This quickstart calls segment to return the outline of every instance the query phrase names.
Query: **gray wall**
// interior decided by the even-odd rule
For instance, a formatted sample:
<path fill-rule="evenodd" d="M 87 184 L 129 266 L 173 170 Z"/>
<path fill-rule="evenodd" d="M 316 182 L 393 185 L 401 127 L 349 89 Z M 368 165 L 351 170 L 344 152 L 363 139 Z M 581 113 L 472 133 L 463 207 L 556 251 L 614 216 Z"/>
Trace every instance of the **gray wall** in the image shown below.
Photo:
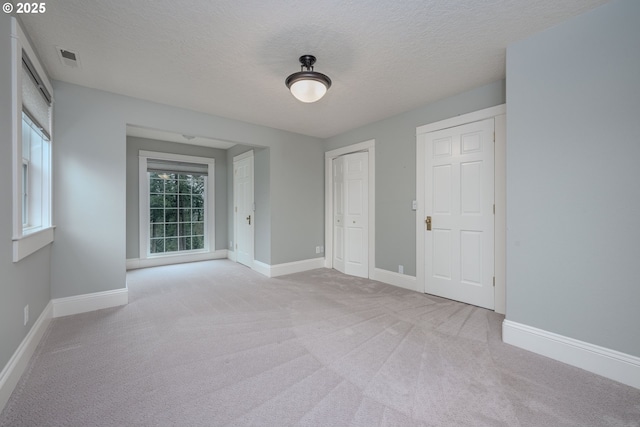
<path fill-rule="evenodd" d="M 254 230 L 255 236 L 254 249 L 255 255 L 255 259 L 270 265 L 271 263 L 271 203 L 270 190 L 271 186 L 270 179 L 270 148 L 254 150 L 254 200 L 256 207 L 256 225 Z M 310 230 L 312 233 L 312 237 L 316 237 L 319 230 Z M 317 217 L 318 213 L 317 211 L 313 217 Z"/>
<path fill-rule="evenodd" d="M 4 201 L 0 206 L 0 370 L 2 370 L 50 300 L 51 245 L 46 247 L 16 263 L 12 262 L 12 132 L 11 57 L 11 30 L 10 16 L 4 13 L 0 15 L 0 199 Z M 23 309 L 28 303 L 30 310 L 30 322 L 23 327 Z"/>
<path fill-rule="evenodd" d="M 139 151 L 141 150 L 203 157 L 215 159 L 215 249 L 226 249 L 228 244 L 227 239 L 227 150 L 185 144 L 127 136 L 126 158 L 126 210 L 127 214 L 126 221 L 126 255 L 127 259 L 139 258 Z"/>
<path fill-rule="evenodd" d="M 271 214 L 271 265 L 320 257 L 324 254 L 315 254 L 315 246 L 324 245 L 324 149 L 320 140 L 315 144 L 308 146 L 288 146 L 280 145 L 271 147 L 268 154 L 270 162 L 270 174 L 269 178 Z M 319 227 L 309 228 L 309 218 L 320 220 Z M 264 171 L 260 167 L 256 172 L 258 176 L 264 175 Z"/>
<path fill-rule="evenodd" d="M 268 200 L 271 229 L 270 242 L 259 242 L 271 250 L 260 254 L 270 265 L 316 257 L 314 248 L 323 241 L 323 188 L 322 143 L 319 139 L 274 129 L 158 104 L 56 81 L 55 86 L 56 105 L 54 165 L 56 194 L 55 213 L 58 225 L 52 258 L 52 297 L 57 298 L 122 288 L 125 284 L 126 246 L 126 125 L 130 124 L 182 134 L 190 134 L 254 146 L 269 147 L 268 155 L 258 159 L 257 176 L 269 175 L 265 181 L 270 187 L 268 192 L 261 192 Z"/>
<path fill-rule="evenodd" d="M 615 1 L 509 47 L 507 55 L 507 319 L 640 357 L 640 282 L 637 265 L 640 258 L 640 138 L 640 3 L 636 0 Z"/>
<path fill-rule="evenodd" d="M 376 122 L 325 140 L 325 152 L 334 149 L 368 140 L 375 139 L 376 173 L 375 179 L 376 193 L 375 231 L 376 239 L 376 267 L 391 271 L 398 271 L 398 265 L 403 265 L 405 274 L 415 276 L 416 266 L 415 211 L 412 210 L 412 202 L 416 197 L 416 127 L 463 114 L 505 103 L 505 81 L 498 81 L 387 119 Z"/>

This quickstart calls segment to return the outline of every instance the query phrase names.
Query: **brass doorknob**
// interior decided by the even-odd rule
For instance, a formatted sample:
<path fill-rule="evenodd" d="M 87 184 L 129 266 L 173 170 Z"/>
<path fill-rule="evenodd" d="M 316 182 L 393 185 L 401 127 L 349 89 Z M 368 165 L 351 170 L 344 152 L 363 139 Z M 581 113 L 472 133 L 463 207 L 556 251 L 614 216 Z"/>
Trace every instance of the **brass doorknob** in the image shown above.
<path fill-rule="evenodd" d="M 427 231 L 431 231 L 432 227 L 432 220 L 431 216 L 427 216 L 425 220 L 426 224 L 426 227 Z"/>
<path fill-rule="evenodd" d="M 249 225 L 251 225 L 251 215 L 250 215 L 245 219 L 247 220 Z"/>

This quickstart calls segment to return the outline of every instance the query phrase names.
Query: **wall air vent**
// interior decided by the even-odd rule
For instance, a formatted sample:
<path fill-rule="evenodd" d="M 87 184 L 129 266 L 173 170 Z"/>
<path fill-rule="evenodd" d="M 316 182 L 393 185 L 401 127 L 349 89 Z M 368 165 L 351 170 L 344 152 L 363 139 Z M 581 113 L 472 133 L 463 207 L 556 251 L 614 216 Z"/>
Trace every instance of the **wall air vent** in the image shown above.
<path fill-rule="evenodd" d="M 59 57 L 63 65 L 73 68 L 80 68 L 80 61 L 77 53 L 70 50 L 59 47 L 56 48 Z"/>

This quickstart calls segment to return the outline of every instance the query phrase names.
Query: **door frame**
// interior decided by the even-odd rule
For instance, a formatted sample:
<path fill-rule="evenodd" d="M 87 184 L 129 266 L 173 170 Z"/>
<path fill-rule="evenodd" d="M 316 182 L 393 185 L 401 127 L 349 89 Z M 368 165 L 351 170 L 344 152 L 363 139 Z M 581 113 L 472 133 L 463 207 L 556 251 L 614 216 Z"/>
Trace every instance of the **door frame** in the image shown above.
<path fill-rule="evenodd" d="M 426 275 L 424 262 L 425 254 L 424 218 L 426 217 L 425 206 L 425 185 L 424 180 L 426 171 L 425 158 L 425 142 L 421 141 L 420 135 L 491 118 L 495 118 L 494 185 L 494 201 L 495 205 L 494 226 L 494 272 L 495 278 L 494 305 L 496 313 L 506 314 L 506 103 L 496 106 L 425 125 L 416 128 L 416 199 L 417 203 L 416 222 L 416 269 L 417 291 L 424 293 L 426 284 Z"/>
<path fill-rule="evenodd" d="M 252 192 L 253 206 L 255 207 L 255 193 L 254 156 L 253 150 L 248 151 L 233 157 L 233 170 L 232 174 L 233 180 L 232 186 L 233 190 L 233 226 L 234 234 L 233 261 L 237 262 L 237 251 L 234 249 L 237 247 L 238 229 L 238 212 L 236 211 L 237 201 L 236 183 L 235 172 L 236 162 L 247 159 L 251 159 L 250 165 L 253 182 L 252 185 Z M 253 241 L 251 247 L 251 263 L 250 268 L 254 269 L 255 253 L 255 225 L 253 228 L 252 226 L 253 233 L 251 237 Z M 255 209 L 253 209 L 254 215 L 253 219 L 255 223 Z"/>
<path fill-rule="evenodd" d="M 363 142 L 332 150 L 325 152 L 325 268 L 333 268 L 333 175 L 332 164 L 334 159 L 343 155 L 359 152 L 368 152 L 368 277 L 373 279 L 375 267 L 375 139 L 371 139 Z"/>

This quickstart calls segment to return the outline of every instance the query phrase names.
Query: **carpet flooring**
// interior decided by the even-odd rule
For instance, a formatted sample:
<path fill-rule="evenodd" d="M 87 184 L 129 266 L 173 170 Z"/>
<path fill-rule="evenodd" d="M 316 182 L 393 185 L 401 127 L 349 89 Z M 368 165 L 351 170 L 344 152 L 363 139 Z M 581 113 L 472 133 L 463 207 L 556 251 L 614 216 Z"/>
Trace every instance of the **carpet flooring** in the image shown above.
<path fill-rule="evenodd" d="M 53 319 L 26 370 L 0 417 L 0 426 L 504 426 L 640 426 L 640 391 L 579 369 L 501 343 L 501 316 L 484 309 L 322 269 L 269 279 L 227 259 L 130 271 L 127 276 L 131 302 L 125 306 Z"/>

